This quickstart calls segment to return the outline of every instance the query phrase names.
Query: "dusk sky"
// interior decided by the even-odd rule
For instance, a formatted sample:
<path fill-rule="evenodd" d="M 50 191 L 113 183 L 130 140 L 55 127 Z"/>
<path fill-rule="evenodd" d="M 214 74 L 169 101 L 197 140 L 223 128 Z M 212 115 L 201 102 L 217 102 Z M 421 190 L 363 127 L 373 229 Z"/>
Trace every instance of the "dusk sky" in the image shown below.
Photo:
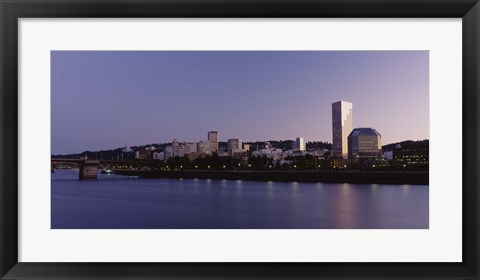
<path fill-rule="evenodd" d="M 51 51 L 52 154 L 64 154 L 154 143 L 171 142 L 174 138 L 180 141 L 197 141 L 207 139 L 208 130 L 218 130 L 220 142 L 231 138 L 239 138 L 245 141 L 287 140 L 302 136 L 308 141 L 332 141 L 331 103 L 342 100 L 353 103 L 353 127 L 374 127 L 382 136 L 382 145 L 405 140 L 429 139 L 429 51 L 59 51 Z"/>

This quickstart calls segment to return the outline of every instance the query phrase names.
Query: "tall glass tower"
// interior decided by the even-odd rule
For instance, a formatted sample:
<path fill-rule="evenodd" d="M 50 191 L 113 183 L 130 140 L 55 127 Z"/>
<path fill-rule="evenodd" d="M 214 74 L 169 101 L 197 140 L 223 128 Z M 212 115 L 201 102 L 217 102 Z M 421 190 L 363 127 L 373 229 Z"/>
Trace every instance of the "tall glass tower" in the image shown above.
<path fill-rule="evenodd" d="M 344 101 L 339 101 L 332 104 L 332 151 L 334 155 L 347 159 L 348 157 L 348 137 L 353 129 L 353 107 L 352 103 Z"/>
<path fill-rule="evenodd" d="M 301 137 L 297 137 L 296 140 L 296 148 L 300 151 L 304 151 L 306 150 L 305 139 Z"/>

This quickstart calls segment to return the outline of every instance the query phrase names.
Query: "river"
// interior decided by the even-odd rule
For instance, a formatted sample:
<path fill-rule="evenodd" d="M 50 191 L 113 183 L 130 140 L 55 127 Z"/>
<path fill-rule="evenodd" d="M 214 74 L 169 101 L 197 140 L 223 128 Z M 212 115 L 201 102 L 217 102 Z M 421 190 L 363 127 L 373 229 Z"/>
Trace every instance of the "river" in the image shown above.
<path fill-rule="evenodd" d="M 78 170 L 55 170 L 51 177 L 51 229 L 58 229 L 429 229 L 429 185 L 337 184 L 327 183 L 267 182 L 231 180 L 191 179 L 151 179 L 100 174 L 97 180 L 78 180 Z"/>

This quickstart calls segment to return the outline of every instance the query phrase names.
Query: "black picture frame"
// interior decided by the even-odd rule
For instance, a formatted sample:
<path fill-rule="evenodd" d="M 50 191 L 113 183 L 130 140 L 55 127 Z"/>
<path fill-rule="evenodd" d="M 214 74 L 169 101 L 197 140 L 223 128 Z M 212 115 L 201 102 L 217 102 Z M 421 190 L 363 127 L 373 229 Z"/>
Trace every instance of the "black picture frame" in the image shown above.
<path fill-rule="evenodd" d="M 221 1 L 209 0 L 98 0 L 0 0 L 0 40 L 1 44 L 0 55 L 1 62 L 0 85 L 0 134 L 0 279 L 107 279 L 192 279 L 196 278 L 241 279 L 361 279 L 479 279 L 479 194 L 478 190 L 479 152 L 479 96 L 480 5 L 478 0 L 273 0 L 225 0 Z M 462 18 L 463 74 L 462 112 L 463 116 L 462 141 L 463 171 L 462 218 L 463 226 L 462 263 L 26 263 L 18 262 L 18 178 L 18 18 L 83 18 L 160 17 L 292 17 L 296 18 L 311 17 L 328 17 L 419 18 Z"/>

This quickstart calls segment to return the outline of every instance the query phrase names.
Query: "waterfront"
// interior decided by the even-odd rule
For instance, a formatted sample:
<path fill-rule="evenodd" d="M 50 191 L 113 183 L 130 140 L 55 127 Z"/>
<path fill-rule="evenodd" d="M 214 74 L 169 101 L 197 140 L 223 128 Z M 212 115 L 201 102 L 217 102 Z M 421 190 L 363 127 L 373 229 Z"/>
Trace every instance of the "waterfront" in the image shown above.
<path fill-rule="evenodd" d="M 301 229 L 428 229 L 429 189 L 428 185 L 341 184 L 335 183 L 264 182 L 236 180 L 184 179 L 150 179 L 99 174 L 97 180 L 78 180 L 78 170 L 56 170 L 52 175 L 51 228 L 57 229 Z"/>
<path fill-rule="evenodd" d="M 130 176 L 137 176 L 149 178 L 194 179 L 238 180 L 259 181 L 302 182 L 342 183 L 365 184 L 393 184 L 416 185 L 428 185 L 429 181 L 429 175 L 428 171 L 379 171 L 337 170 L 299 170 L 295 171 L 281 170 L 186 170 L 164 171 L 121 170 L 116 170 L 115 174 Z"/>

